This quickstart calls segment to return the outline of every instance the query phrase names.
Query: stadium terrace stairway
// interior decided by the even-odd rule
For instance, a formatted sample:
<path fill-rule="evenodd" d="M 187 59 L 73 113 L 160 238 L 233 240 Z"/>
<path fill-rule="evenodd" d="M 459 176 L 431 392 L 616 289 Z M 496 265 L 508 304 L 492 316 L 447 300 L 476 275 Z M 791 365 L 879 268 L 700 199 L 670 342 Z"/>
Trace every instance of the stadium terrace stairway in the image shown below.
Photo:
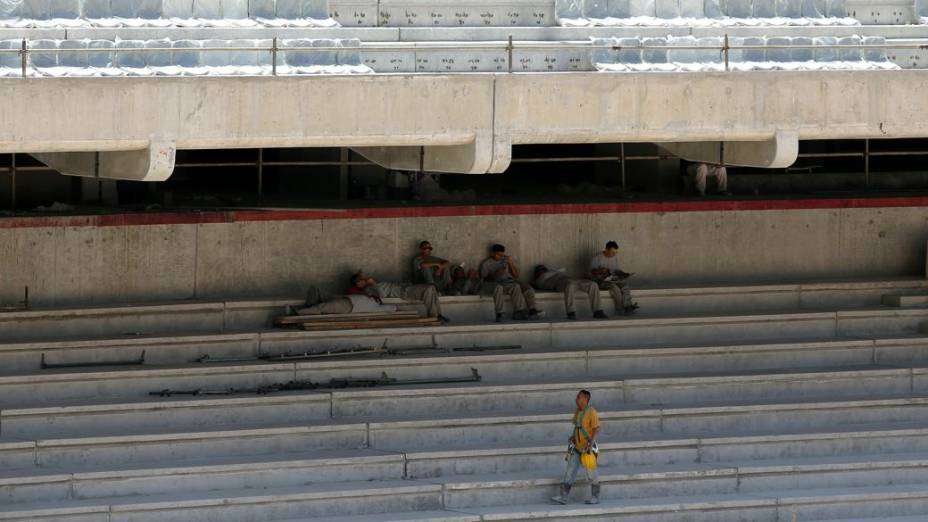
<path fill-rule="evenodd" d="M 928 339 L 917 332 L 928 319 L 925 279 L 639 290 L 640 317 L 562 322 L 562 299 L 553 293 L 538 297 L 549 315 L 543 322 L 485 322 L 491 304 L 479 298 L 444 298 L 443 305 L 455 321 L 446 327 L 320 333 L 265 329 L 270 319 L 298 299 L 182 302 L 0 313 L 0 520 L 40 522 L 133 521 L 454 521 L 510 520 L 759 521 L 910 522 L 928 517 Z M 549 505 L 561 473 L 573 396 L 580 387 L 591 391 L 602 422 L 600 470 L 603 502 L 596 507 L 582 504 L 586 488 L 578 485 L 568 506 Z M 246 390 L 278 382 L 388 376 L 403 380 L 469 376 L 474 369 L 482 378 L 479 382 L 437 383 L 366 389 L 320 389 L 261 394 Z M 312 351 L 341 346 L 380 346 L 387 339 L 390 345 L 426 347 L 410 355 L 282 361 L 247 360 L 262 352 Z M 145 365 L 41 369 L 40 362 L 85 363 L 135 359 L 145 349 Z M 512 345 L 524 348 L 450 353 L 439 348 Z M 193 361 L 205 354 L 241 359 L 211 364 Z M 200 395 L 157 396 L 159 390 L 201 390 Z"/>

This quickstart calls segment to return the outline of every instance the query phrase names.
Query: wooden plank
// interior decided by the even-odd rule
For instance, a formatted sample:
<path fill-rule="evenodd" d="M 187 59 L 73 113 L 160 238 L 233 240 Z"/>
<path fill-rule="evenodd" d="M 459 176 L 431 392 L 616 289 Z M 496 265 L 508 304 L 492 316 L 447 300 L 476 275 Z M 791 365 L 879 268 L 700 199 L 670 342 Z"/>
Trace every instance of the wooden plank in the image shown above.
<path fill-rule="evenodd" d="M 403 320 L 381 321 L 349 322 L 317 323 L 303 323 L 302 328 L 307 331 L 338 330 L 349 330 L 375 328 L 437 326 L 441 325 L 440 321 L 434 318 L 422 318 L 418 319 L 409 319 Z"/>
<path fill-rule="evenodd" d="M 415 311 L 405 311 L 403 312 L 381 313 L 362 313 L 340 314 L 309 315 L 281 316 L 275 319 L 275 324 L 280 325 L 298 325 L 303 323 L 312 322 L 358 321 L 367 320 L 377 320 L 397 318 L 418 318 L 419 314 Z"/>

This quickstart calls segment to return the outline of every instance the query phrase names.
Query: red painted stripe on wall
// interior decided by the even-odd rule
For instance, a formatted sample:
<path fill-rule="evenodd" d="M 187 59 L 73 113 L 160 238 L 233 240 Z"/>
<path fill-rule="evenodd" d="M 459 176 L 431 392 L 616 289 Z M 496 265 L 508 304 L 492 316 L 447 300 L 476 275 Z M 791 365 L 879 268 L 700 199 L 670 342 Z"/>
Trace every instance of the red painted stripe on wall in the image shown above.
<path fill-rule="evenodd" d="M 760 200 L 710 200 L 675 202 L 634 202 L 563 204 L 472 205 L 464 206 L 427 206 L 353 209 L 273 210 L 251 210 L 139 213 L 80 216 L 12 217 L 0 219 L 0 228 L 77 227 L 99 227 L 278 221 L 355 219 L 383 219 L 509 215 L 696 212 L 804 210 L 870 208 L 928 207 L 928 196 L 904 197 Z"/>

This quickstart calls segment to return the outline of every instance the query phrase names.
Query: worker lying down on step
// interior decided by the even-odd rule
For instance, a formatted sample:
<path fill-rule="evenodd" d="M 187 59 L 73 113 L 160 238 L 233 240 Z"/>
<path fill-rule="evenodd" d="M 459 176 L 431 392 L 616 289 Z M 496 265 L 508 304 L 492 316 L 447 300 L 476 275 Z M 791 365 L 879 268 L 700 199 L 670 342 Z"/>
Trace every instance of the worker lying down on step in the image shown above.
<path fill-rule="evenodd" d="M 425 305 L 427 316 L 439 319 L 442 323 L 450 321 L 441 314 L 438 289 L 433 285 L 385 282 L 378 282 L 373 278 L 366 275 L 361 270 L 350 277 L 347 296 L 366 296 L 381 304 L 383 299 L 390 298 L 398 298 L 408 301 L 419 301 Z"/>
<path fill-rule="evenodd" d="M 425 304 L 427 315 L 448 322 L 441 314 L 437 291 L 433 285 L 415 285 L 384 282 L 379 283 L 359 271 L 349 278 L 349 287 L 344 296 L 325 297 L 317 287 L 311 287 L 307 293 L 306 308 L 299 312 L 304 315 L 316 315 L 362 313 L 392 313 L 397 311 L 397 306 L 382 303 L 384 298 L 397 297 L 412 301 L 421 301 Z"/>

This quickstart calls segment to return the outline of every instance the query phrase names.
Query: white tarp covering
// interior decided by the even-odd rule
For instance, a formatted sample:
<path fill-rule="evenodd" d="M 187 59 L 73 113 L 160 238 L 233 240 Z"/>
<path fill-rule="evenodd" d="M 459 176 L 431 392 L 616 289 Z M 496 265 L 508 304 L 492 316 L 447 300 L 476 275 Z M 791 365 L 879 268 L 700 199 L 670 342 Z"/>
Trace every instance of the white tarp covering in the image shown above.
<path fill-rule="evenodd" d="M 729 69 L 733 71 L 766 70 L 895 70 L 901 67 L 888 61 L 885 49 L 826 49 L 820 46 L 840 44 L 845 45 L 885 45 L 885 38 L 849 36 L 840 38 L 830 37 L 756 37 L 732 38 L 728 41 L 732 47 L 729 56 Z M 593 46 L 619 46 L 621 51 L 593 52 L 593 62 L 596 70 L 610 72 L 644 72 L 651 71 L 684 72 L 688 71 L 699 72 L 724 71 L 724 60 L 721 51 L 722 39 L 717 37 L 696 38 L 689 36 L 664 38 L 635 38 L 592 38 Z M 766 49 L 737 49 L 741 46 L 756 46 L 771 47 Z M 668 52 L 655 48 L 666 45 L 672 48 Z M 638 54 L 622 54 L 622 50 L 633 51 Z M 772 46 L 790 46 L 790 48 L 776 48 Z"/>
<path fill-rule="evenodd" d="M 328 15 L 328 0 L 0 0 L 0 27 L 19 28 L 123 27 L 251 27 L 261 25 L 272 27 L 335 27 L 339 25 Z"/>
<path fill-rule="evenodd" d="M 94 40 L 79 40 L 35 40 L 30 42 L 28 75 L 60 77 L 102 76 L 203 75 L 269 75 L 272 71 L 271 39 L 196 40 Z M 372 74 L 372 69 L 361 63 L 360 41 L 356 39 L 300 39 L 279 41 L 282 50 L 277 57 L 277 74 Z M 18 53 L 0 53 L 0 76 L 21 76 L 21 62 Z M 19 49 L 21 40 L 0 40 L 0 49 Z M 297 52 L 297 49 L 318 49 L 315 51 Z M 208 51 L 209 47 L 221 50 Z"/>
<path fill-rule="evenodd" d="M 571 27 L 607 26 L 688 27 L 777 26 L 847 26 L 860 25 L 859 21 L 847 16 L 845 0 L 607 0 L 556 0 L 556 14 L 559 25 Z M 927 4 L 928 0 L 918 0 Z"/>
<path fill-rule="evenodd" d="M 559 19 L 560 25 L 567 27 L 665 27 L 669 28 L 678 27 L 732 27 L 747 26 L 751 27 L 768 26 L 776 27 L 795 26 L 857 26 L 861 25 L 858 20 L 851 18 L 746 18 L 686 18 L 664 19 L 651 16 L 637 16 L 629 18 L 616 18 L 594 19 L 590 18 L 572 19 Z M 653 6 L 653 0 L 630 0 L 645 2 L 651 1 Z"/>

